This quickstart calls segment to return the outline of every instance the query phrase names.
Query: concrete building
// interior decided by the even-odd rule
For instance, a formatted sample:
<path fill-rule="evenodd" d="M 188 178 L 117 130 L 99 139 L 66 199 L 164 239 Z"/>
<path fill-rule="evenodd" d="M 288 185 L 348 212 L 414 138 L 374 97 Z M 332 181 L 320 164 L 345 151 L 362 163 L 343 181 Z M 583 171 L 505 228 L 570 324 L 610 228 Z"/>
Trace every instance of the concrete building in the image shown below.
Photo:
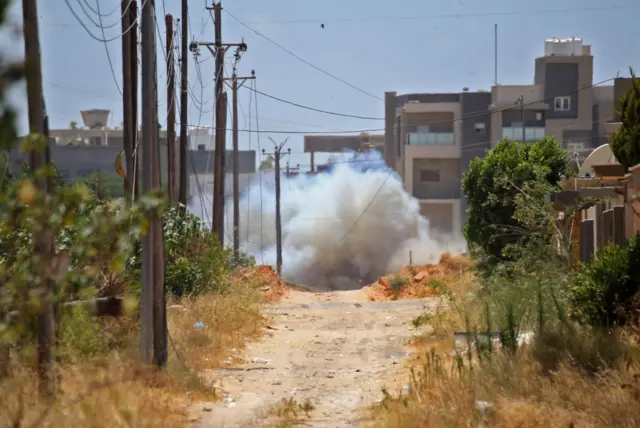
<path fill-rule="evenodd" d="M 109 110 L 90 110 L 81 112 L 85 127 L 81 128 L 57 129 L 50 130 L 50 144 L 52 160 L 63 177 L 68 180 L 74 180 L 97 172 L 116 174 L 115 163 L 117 155 L 123 150 L 123 130 L 106 128 Z M 189 193 L 194 196 L 199 183 L 204 190 L 208 182 L 213 182 L 214 160 L 214 136 L 206 129 L 190 130 L 187 167 L 189 176 Z M 249 182 L 250 178 L 256 171 L 256 150 L 240 150 L 239 155 L 239 166 L 241 190 Z M 160 159 L 162 181 L 166 180 L 168 170 L 167 151 L 167 131 L 160 131 Z M 225 154 L 225 167 L 229 171 L 225 176 L 225 194 L 232 196 L 232 175 L 230 170 L 233 160 L 233 151 L 227 150 Z M 17 170 L 21 169 L 23 161 L 27 161 L 28 155 L 17 149 L 11 152 L 12 167 Z"/>
<path fill-rule="evenodd" d="M 630 85 L 630 79 L 616 79 L 613 85 L 593 85 L 593 58 L 590 47 L 577 38 L 545 40 L 544 55 L 534 60 L 534 83 L 530 85 L 497 85 L 486 91 L 469 92 L 466 87 L 461 93 L 420 93 L 399 95 L 395 92 L 385 92 L 385 132 L 383 137 L 385 161 L 402 177 L 406 190 L 419 200 L 422 214 L 427 217 L 433 232 L 449 235 L 459 235 L 466 220 L 466 202 L 462 194 L 461 180 L 471 161 L 505 138 L 535 142 L 545 136 L 554 136 L 564 149 L 584 160 L 592 150 L 604 143 L 620 124 L 615 112 L 615 102 Z M 358 136 L 305 136 L 305 152 L 308 142 L 315 152 L 335 151 L 350 138 L 355 142 Z"/>

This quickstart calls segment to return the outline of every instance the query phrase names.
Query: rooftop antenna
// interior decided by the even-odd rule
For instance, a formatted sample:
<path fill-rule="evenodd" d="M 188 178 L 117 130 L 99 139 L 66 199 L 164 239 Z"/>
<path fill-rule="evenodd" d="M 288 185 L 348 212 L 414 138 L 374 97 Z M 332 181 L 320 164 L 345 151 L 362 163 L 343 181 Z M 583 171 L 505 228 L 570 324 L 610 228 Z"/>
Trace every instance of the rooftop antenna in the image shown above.
<path fill-rule="evenodd" d="M 497 86 L 498 84 L 498 25 L 494 23 L 494 85 Z"/>

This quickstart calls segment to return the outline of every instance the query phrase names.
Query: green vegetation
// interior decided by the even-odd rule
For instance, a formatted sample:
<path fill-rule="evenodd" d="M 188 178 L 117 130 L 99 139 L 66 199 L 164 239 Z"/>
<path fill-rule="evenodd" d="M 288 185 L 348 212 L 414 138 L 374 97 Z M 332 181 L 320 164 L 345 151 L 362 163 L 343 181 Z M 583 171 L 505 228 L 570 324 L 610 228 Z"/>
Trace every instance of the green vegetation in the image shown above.
<path fill-rule="evenodd" d="M 630 69 L 632 82 L 632 86 L 620 100 L 620 106 L 618 111 L 622 125 L 610 138 L 609 144 L 610 144 L 612 151 L 619 163 L 627 169 L 635 165 L 640 163 L 640 79 L 637 78 L 633 70 Z"/>
<path fill-rule="evenodd" d="M 588 264 L 572 264 L 569 225 L 577 209 L 564 214 L 564 220 L 559 222 L 559 214 L 544 198 L 566 171 L 567 159 L 553 140 L 546 139 L 537 143 L 524 145 L 509 141 L 502 142 L 483 159 L 476 159 L 463 182 L 470 206 L 466 232 L 471 245 L 477 273 L 473 280 L 449 284 L 450 292 L 444 295 L 448 308 L 416 317 L 411 324 L 424 333 L 415 343 L 425 351 L 415 360 L 409 385 L 397 395 L 386 392 L 383 402 L 372 410 L 382 427 L 499 426 L 505 427 L 540 426 L 572 427 L 629 426 L 640 424 L 640 401 L 636 378 L 640 365 L 637 330 L 640 289 L 640 235 L 623 246 L 608 245 Z M 453 332 L 465 332 L 466 341 L 454 343 Z"/>
<path fill-rule="evenodd" d="M 546 242 L 552 239 L 552 231 L 547 227 L 541 230 L 540 225 L 549 226 L 546 208 L 540 208 L 545 196 L 557 187 L 557 183 L 568 170 L 569 158 L 553 138 L 545 138 L 538 142 L 530 144 L 521 144 L 514 141 L 505 140 L 501 142 L 483 158 L 476 158 L 471 164 L 463 179 L 463 188 L 468 201 L 469 220 L 465 226 L 465 235 L 472 255 L 477 261 L 479 270 L 486 275 L 503 262 L 515 259 L 518 249 L 538 241 Z M 530 232 L 532 227 L 538 229 L 534 236 Z"/>

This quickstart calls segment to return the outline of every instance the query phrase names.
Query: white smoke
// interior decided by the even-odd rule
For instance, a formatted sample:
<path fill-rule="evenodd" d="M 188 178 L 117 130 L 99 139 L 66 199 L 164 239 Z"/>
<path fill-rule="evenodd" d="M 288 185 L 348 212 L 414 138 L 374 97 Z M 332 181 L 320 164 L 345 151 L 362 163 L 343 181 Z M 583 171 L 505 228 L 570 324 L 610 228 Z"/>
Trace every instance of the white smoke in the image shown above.
<path fill-rule="evenodd" d="M 379 275 L 398 270 L 409 263 L 423 264 L 436 262 L 445 249 L 454 252 L 464 252 L 464 243 L 447 240 L 438 242 L 429 235 L 428 219 L 421 217 L 418 201 L 405 192 L 399 176 L 387 167 L 377 151 L 356 154 L 347 162 L 335 164 L 330 171 L 311 176 L 301 174 L 295 177 L 281 179 L 281 206 L 283 258 L 282 275 L 286 280 L 320 289 L 353 289 L 375 280 Z M 273 171 L 262 174 L 262 186 L 258 183 L 251 184 L 240 198 L 240 238 L 242 250 L 256 258 L 257 263 L 276 266 L 275 189 Z M 226 240 L 230 242 L 232 234 L 232 206 L 226 203 Z M 197 200 L 191 208 L 198 214 L 200 204 Z"/>

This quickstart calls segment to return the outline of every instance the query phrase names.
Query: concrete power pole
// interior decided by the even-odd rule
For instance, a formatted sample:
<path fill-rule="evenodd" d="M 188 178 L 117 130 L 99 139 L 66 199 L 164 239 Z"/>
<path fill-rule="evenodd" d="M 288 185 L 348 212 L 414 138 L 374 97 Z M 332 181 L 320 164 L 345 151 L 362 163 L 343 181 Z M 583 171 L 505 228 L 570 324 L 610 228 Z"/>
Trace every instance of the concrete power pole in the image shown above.
<path fill-rule="evenodd" d="M 176 202 L 176 197 L 175 193 L 176 189 L 175 170 L 176 166 L 175 147 L 176 140 L 175 121 L 175 71 L 173 41 L 174 43 L 173 26 L 173 18 L 171 14 L 166 14 L 165 19 L 166 31 L 167 73 L 167 150 L 168 176 L 167 181 L 168 195 L 168 199 L 170 203 Z"/>
<path fill-rule="evenodd" d="M 240 212 L 239 203 L 239 154 L 238 121 L 238 111 L 237 90 L 248 80 L 255 79 L 255 71 L 252 70 L 252 75 L 249 77 L 238 77 L 236 73 L 236 69 L 234 66 L 232 78 L 228 79 L 232 81 L 232 118 L 233 122 L 232 126 L 233 130 L 233 255 L 235 263 L 239 263 L 239 244 L 240 240 L 239 221 Z M 236 57 L 238 61 L 241 54 L 236 50 Z M 241 82 L 239 87 L 238 83 L 239 79 Z"/>
<path fill-rule="evenodd" d="M 280 164 L 281 159 L 286 155 L 290 155 L 292 149 L 288 148 L 283 154 L 282 150 L 288 141 L 288 138 L 279 144 L 269 137 L 274 144 L 274 154 L 265 153 L 265 150 L 262 151 L 264 155 L 272 155 L 274 158 L 275 166 L 275 170 L 276 204 L 276 219 L 275 223 L 276 231 L 276 249 L 277 253 L 276 268 L 278 275 L 281 275 L 282 267 L 282 234 L 281 221 L 280 198 L 281 189 L 280 182 L 281 175 Z"/>
<path fill-rule="evenodd" d="M 222 245 L 224 242 L 224 184 L 225 142 L 226 128 L 225 124 L 227 113 L 226 108 L 225 97 L 223 93 L 224 77 L 224 59 L 226 51 L 229 47 L 237 47 L 241 53 L 247 51 L 247 46 L 244 42 L 240 43 L 223 43 L 222 40 L 221 16 L 222 8 L 221 2 L 214 3 L 213 8 L 206 8 L 214 11 L 215 35 L 215 39 L 214 43 L 208 42 L 193 42 L 189 48 L 193 51 L 197 51 L 199 46 L 206 46 L 215 55 L 216 63 L 215 68 L 216 125 L 214 167 L 214 185 L 212 227 L 213 231 L 217 236 Z"/>
<path fill-rule="evenodd" d="M 55 333 L 54 307 L 52 302 L 53 286 L 51 279 L 47 277 L 50 266 L 53 248 L 53 238 L 50 232 L 46 229 L 34 235 L 35 247 L 34 253 L 40 258 L 42 279 L 43 279 L 42 301 L 37 313 L 36 329 L 37 339 L 37 356 L 40 394 L 44 397 L 51 397 L 53 390 L 53 379 L 52 375 L 53 355 L 52 349 Z M 31 135 L 41 138 L 46 138 L 46 123 L 42 77 L 37 5 L 36 0 L 22 0 L 23 16 L 23 34 L 24 38 L 29 128 Z M 33 171 L 44 167 L 46 163 L 46 151 L 49 143 L 46 139 L 46 145 L 43 149 L 38 148 L 30 150 L 30 165 Z M 47 179 L 39 179 L 37 184 L 41 192 L 48 192 Z"/>
<path fill-rule="evenodd" d="M 149 232 L 143 239 L 142 252 L 142 275 L 140 353 L 142 361 L 147 364 L 154 364 L 161 367 L 166 361 L 166 322 L 164 298 L 164 258 L 162 240 L 162 227 L 159 218 L 155 216 L 150 219 Z M 155 42 L 155 6 L 153 0 L 148 0 L 143 4 L 142 13 L 141 44 L 142 54 L 142 120 L 143 192 L 160 189 L 160 173 L 157 114 L 157 92 Z"/>
<path fill-rule="evenodd" d="M 179 202 L 186 207 L 187 203 L 187 194 L 188 182 L 187 166 L 188 146 L 187 125 L 188 117 L 187 113 L 188 103 L 188 11 L 188 0 L 182 0 L 181 21 L 181 28 L 182 32 L 181 39 L 181 58 L 180 62 L 181 70 L 180 101 L 180 138 L 179 149 L 180 153 L 179 160 Z"/>

